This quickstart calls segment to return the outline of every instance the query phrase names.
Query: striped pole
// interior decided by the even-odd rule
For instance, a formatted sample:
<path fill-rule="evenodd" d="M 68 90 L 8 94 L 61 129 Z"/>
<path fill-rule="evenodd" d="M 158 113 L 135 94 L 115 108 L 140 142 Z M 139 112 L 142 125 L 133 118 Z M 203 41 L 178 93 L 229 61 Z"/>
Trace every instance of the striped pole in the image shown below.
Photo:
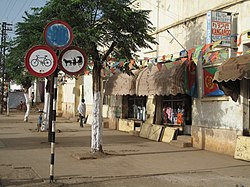
<path fill-rule="evenodd" d="M 50 183 L 53 182 L 54 178 L 54 169 L 55 153 L 55 137 L 56 121 L 56 111 L 57 95 L 57 69 L 55 73 L 54 74 L 53 94 L 53 109 L 52 114 L 53 118 L 52 120 L 51 137 L 51 152 L 50 169 Z"/>

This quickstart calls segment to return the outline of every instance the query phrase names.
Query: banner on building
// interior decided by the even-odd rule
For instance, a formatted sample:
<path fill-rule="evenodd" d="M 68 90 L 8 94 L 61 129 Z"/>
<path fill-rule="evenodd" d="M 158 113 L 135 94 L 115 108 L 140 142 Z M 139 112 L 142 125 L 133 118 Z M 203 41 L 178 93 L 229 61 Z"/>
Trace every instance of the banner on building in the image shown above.
<path fill-rule="evenodd" d="M 184 75 L 184 85 L 185 93 L 193 97 L 197 97 L 198 96 L 197 89 L 197 75 L 196 64 L 192 61 L 186 61 Z"/>

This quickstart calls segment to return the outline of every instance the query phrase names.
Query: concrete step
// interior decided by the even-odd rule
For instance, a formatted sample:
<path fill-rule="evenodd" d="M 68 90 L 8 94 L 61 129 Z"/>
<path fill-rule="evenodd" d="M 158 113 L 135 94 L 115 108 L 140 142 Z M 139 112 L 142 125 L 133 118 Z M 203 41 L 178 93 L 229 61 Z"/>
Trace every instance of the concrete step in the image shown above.
<path fill-rule="evenodd" d="M 178 135 L 177 137 L 177 141 L 178 140 L 185 142 L 189 142 L 192 143 L 192 136 L 186 135 Z"/>
<path fill-rule="evenodd" d="M 186 142 L 179 140 L 171 140 L 170 144 L 175 146 L 184 148 L 187 147 L 192 147 L 192 143 L 190 142 Z"/>

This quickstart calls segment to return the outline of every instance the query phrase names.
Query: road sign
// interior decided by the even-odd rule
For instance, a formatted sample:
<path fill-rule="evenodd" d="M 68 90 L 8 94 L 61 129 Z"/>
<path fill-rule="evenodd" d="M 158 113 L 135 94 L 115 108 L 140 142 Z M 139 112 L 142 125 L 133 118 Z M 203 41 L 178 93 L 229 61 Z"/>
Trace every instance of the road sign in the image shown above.
<path fill-rule="evenodd" d="M 63 21 L 59 20 L 56 20 L 51 22 L 45 27 L 44 32 L 44 37 L 46 44 L 55 49 L 63 49 L 70 45 L 72 43 L 73 39 L 73 34 L 72 29 L 69 24 Z"/>
<path fill-rule="evenodd" d="M 50 75 L 54 72 L 57 67 L 57 58 L 56 54 L 50 47 L 40 45 L 42 46 L 35 46 L 30 49 L 27 53 L 25 57 L 25 65 L 30 74 L 37 77 L 46 77 Z"/>
<path fill-rule="evenodd" d="M 59 67 L 59 68 L 67 74 L 71 75 L 75 75 L 79 74 L 83 72 L 87 64 L 87 58 L 86 53 L 80 48 L 75 46 L 72 46 L 65 48 L 61 53 L 59 57 L 59 63 L 58 61 Z"/>

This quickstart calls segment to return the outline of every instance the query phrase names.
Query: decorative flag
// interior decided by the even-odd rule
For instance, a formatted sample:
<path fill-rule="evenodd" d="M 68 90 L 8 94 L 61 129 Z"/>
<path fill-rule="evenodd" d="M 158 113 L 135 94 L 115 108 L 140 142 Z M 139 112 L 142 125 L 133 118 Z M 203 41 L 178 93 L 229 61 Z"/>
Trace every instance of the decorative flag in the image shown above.
<path fill-rule="evenodd" d="M 157 67 L 160 72 L 162 68 L 162 63 L 157 63 Z"/>
<path fill-rule="evenodd" d="M 166 68 L 168 69 L 172 68 L 173 64 L 174 63 L 165 63 Z"/>
<path fill-rule="evenodd" d="M 206 50 L 213 44 L 205 44 L 202 49 L 202 54 L 205 54 Z"/>
<path fill-rule="evenodd" d="M 214 41 L 212 48 L 213 49 L 217 47 L 219 45 L 221 45 L 219 44 L 223 41 L 219 40 L 215 42 Z"/>
<path fill-rule="evenodd" d="M 153 64 L 152 63 L 148 63 L 148 67 L 150 71 L 151 72 Z"/>
<path fill-rule="evenodd" d="M 113 67 L 109 70 L 114 74 L 115 72 L 115 68 Z"/>
<path fill-rule="evenodd" d="M 113 68 L 119 66 L 120 62 L 118 61 L 116 62 L 112 65 Z"/>
<path fill-rule="evenodd" d="M 181 58 L 181 62 L 184 63 L 187 59 L 188 58 Z"/>
<path fill-rule="evenodd" d="M 196 64 L 192 61 L 186 61 L 185 65 L 184 76 L 184 87 L 185 93 L 193 97 L 198 97 L 197 88 L 197 75 Z"/>
<path fill-rule="evenodd" d="M 207 96 L 220 96 L 224 95 L 224 92 L 221 90 L 219 88 L 217 84 L 212 82 L 214 75 L 217 70 L 217 68 L 211 67 L 209 68 L 203 68 L 204 87 L 204 95 Z"/>
<path fill-rule="evenodd" d="M 119 67 L 122 67 L 124 65 L 124 61 L 122 61 L 119 63 Z"/>
<path fill-rule="evenodd" d="M 203 46 L 198 46 L 195 50 L 194 54 L 193 54 L 192 58 L 195 64 L 197 65 L 198 61 L 201 56 L 200 54 L 202 53 L 200 53 Z"/>
<path fill-rule="evenodd" d="M 182 63 L 182 61 L 178 60 L 172 63 L 175 65 L 183 64 Z"/>
<path fill-rule="evenodd" d="M 193 49 L 189 49 L 188 52 L 188 59 L 191 60 L 192 55 L 195 51 L 195 48 L 191 48 Z"/>
<path fill-rule="evenodd" d="M 239 47 L 241 45 L 242 39 L 242 34 L 240 34 L 237 45 Z"/>
<path fill-rule="evenodd" d="M 217 59 L 218 59 L 219 52 L 217 51 L 211 54 L 213 55 L 209 56 L 211 57 L 210 60 L 212 63 Z"/>

